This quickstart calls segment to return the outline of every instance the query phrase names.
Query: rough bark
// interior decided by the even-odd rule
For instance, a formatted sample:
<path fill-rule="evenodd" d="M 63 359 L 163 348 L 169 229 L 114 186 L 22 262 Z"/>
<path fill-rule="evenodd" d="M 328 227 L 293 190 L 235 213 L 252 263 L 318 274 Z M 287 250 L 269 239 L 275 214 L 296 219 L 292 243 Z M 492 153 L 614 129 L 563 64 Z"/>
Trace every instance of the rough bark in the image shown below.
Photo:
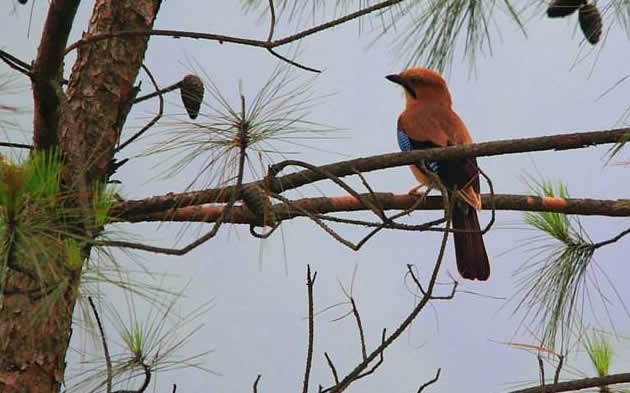
<path fill-rule="evenodd" d="M 34 68 L 35 129 L 34 144 L 37 149 L 58 146 L 63 153 L 67 169 L 62 176 L 62 188 L 66 191 L 84 190 L 96 181 L 105 180 L 110 162 L 134 92 L 133 84 L 141 66 L 148 42 L 148 36 L 130 37 L 102 41 L 80 48 L 65 94 L 56 84 L 61 79 L 63 55 L 67 38 L 79 0 L 54 0 L 49 5 L 50 9 Z M 61 266 L 55 272 L 64 272 L 64 276 L 55 278 L 60 284 L 52 291 L 32 291 L 42 286 L 41 277 L 33 277 L 10 268 L 0 316 L 0 392 L 6 393 L 21 392 L 46 393 L 60 391 L 65 369 L 65 359 L 71 334 L 72 316 L 78 293 L 80 275 L 78 271 L 63 269 L 64 254 L 52 252 L 43 256 L 45 266 Z M 162 0 L 95 0 L 87 35 L 128 29 L 151 29 Z M 66 230 L 85 236 L 96 236 L 89 229 L 72 227 Z M 19 268 L 21 255 L 17 252 L 14 265 Z M 84 248 L 84 257 L 88 256 L 90 248 Z"/>

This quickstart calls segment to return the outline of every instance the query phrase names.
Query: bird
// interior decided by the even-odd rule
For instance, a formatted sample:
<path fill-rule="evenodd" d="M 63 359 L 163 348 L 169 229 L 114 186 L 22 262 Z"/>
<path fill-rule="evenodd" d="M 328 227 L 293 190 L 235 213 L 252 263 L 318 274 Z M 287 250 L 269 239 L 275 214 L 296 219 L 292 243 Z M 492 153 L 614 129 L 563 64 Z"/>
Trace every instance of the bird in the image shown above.
<path fill-rule="evenodd" d="M 471 137 L 464 123 L 452 108 L 452 100 L 446 81 L 438 72 L 422 67 L 412 67 L 398 74 L 387 75 L 386 79 L 401 86 L 405 94 L 405 106 L 397 121 L 397 138 L 399 146 L 402 151 L 459 145 L 472 143 Z M 427 161 L 410 166 L 411 171 L 420 184 L 408 190 L 410 194 L 426 195 L 417 191 L 424 185 L 430 188 L 435 185 L 431 175 L 427 171 L 434 173 L 446 188 L 450 196 L 454 193 L 457 197 L 452 214 L 452 220 L 457 269 L 463 278 L 484 281 L 488 279 L 490 274 L 490 267 L 477 216 L 477 210 L 481 210 L 479 171 L 475 157 L 450 160 Z"/>

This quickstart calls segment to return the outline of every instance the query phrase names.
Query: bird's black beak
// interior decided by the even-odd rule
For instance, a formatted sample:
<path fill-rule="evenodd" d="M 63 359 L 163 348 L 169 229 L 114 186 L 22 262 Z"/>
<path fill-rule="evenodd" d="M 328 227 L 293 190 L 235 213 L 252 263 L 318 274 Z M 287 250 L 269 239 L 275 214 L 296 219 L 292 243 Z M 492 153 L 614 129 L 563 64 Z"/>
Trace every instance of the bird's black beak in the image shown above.
<path fill-rule="evenodd" d="M 400 85 L 414 98 L 416 98 L 415 92 L 414 90 L 407 81 L 398 74 L 393 74 L 385 76 L 385 78 L 392 82 Z"/>

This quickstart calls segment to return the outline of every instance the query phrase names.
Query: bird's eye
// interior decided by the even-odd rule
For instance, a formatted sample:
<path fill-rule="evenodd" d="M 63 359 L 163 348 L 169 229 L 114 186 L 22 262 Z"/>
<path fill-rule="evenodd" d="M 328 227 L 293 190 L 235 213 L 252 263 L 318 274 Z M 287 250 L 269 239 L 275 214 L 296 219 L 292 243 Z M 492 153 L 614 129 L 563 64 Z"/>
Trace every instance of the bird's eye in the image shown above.
<path fill-rule="evenodd" d="M 410 82 L 415 85 L 418 85 L 422 83 L 422 79 L 417 77 L 412 77 L 411 79 L 410 77 Z"/>

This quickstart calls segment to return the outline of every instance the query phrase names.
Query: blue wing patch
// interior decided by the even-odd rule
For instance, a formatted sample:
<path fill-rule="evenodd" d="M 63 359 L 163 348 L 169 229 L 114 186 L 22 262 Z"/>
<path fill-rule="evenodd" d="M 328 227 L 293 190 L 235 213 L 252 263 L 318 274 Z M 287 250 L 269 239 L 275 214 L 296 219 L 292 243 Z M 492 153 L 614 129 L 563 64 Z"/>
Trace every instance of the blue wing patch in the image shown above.
<path fill-rule="evenodd" d="M 401 130 L 397 130 L 397 139 L 400 150 L 404 152 L 410 151 L 414 148 L 412 142 L 405 132 Z M 437 173 L 439 168 L 438 161 L 426 161 L 425 164 L 428 169 L 433 172 Z M 427 146 L 422 148 L 435 147 L 433 146 Z"/>
<path fill-rule="evenodd" d="M 400 150 L 405 152 L 407 151 L 411 151 L 412 149 L 411 142 L 409 138 L 405 132 L 398 129 L 397 134 L 397 139 Z"/>

